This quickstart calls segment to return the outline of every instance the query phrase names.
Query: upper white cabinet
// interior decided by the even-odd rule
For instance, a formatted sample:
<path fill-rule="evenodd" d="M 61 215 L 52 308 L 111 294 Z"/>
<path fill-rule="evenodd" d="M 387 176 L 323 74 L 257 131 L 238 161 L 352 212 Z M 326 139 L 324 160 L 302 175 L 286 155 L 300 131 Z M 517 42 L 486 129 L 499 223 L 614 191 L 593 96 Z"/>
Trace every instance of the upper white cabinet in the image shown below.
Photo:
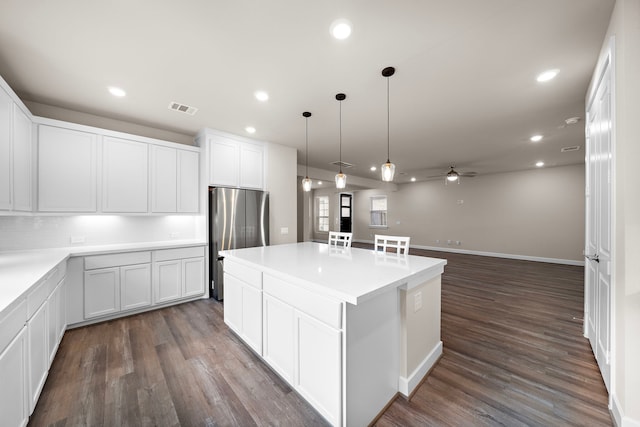
<path fill-rule="evenodd" d="M 12 176 L 11 172 L 12 168 L 12 140 L 11 129 L 13 101 L 4 90 L 0 87 L 0 209 L 10 210 L 12 206 Z"/>
<path fill-rule="evenodd" d="M 180 213 L 197 213 L 199 210 L 199 156 L 197 152 L 182 150 L 178 150 L 178 177 L 177 211 Z"/>
<path fill-rule="evenodd" d="M 206 136 L 209 156 L 209 185 L 264 189 L 264 147 L 258 142 L 248 142 L 221 135 L 214 134 Z"/>
<path fill-rule="evenodd" d="M 245 143 L 241 143 L 240 150 L 240 188 L 248 188 L 263 189 L 263 176 L 264 172 L 263 161 L 263 146 Z"/>
<path fill-rule="evenodd" d="M 199 209 L 199 159 L 198 152 L 161 146 L 151 146 L 152 192 L 151 190 L 152 212 L 161 213 L 197 213 Z"/>
<path fill-rule="evenodd" d="M 158 146 L 151 146 L 152 172 L 152 212 L 164 212 L 173 213 L 177 211 L 177 150 L 173 148 Z"/>
<path fill-rule="evenodd" d="M 129 213 L 143 213 L 148 211 L 148 144 L 104 136 L 102 146 L 102 211 L 106 212 Z"/>
<path fill-rule="evenodd" d="M 13 100 L 7 92 L 0 87 L 0 209 L 4 210 L 25 211 L 32 211 L 31 190 L 32 181 L 31 176 L 32 124 L 31 120 Z"/>
<path fill-rule="evenodd" d="M 97 162 L 96 135 L 86 132 L 44 125 L 39 125 L 38 164 L 38 210 L 56 212 L 97 212 L 97 198 L 96 194 L 97 180 L 96 168 Z"/>
<path fill-rule="evenodd" d="M 31 120 L 15 103 L 13 106 L 13 211 L 32 211 L 32 204 L 32 131 L 33 126 Z"/>

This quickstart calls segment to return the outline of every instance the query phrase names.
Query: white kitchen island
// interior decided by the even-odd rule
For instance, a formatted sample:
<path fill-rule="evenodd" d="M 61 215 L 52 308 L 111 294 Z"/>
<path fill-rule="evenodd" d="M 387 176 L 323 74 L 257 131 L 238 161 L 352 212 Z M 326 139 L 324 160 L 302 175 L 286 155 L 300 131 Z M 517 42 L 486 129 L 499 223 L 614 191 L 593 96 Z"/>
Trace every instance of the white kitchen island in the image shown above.
<path fill-rule="evenodd" d="M 443 352 L 440 337 L 440 278 L 447 260 L 378 252 L 355 248 L 331 248 L 326 244 L 306 242 L 302 243 L 224 251 L 224 322 L 273 369 L 297 391 L 332 424 L 338 426 L 364 426 L 374 420 L 398 392 L 408 397 Z"/>

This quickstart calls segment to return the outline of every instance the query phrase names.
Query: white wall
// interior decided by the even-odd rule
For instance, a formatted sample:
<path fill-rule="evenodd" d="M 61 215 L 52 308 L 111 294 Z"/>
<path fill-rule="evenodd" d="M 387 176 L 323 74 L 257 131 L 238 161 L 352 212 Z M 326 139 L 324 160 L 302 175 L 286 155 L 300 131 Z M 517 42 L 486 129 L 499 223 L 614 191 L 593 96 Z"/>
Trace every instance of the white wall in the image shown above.
<path fill-rule="evenodd" d="M 601 59 L 605 57 L 612 35 L 615 42 L 614 57 L 615 77 L 614 81 L 615 97 L 614 122 L 614 177 L 613 181 L 614 195 L 614 245 L 613 304 L 612 347 L 613 367 L 612 380 L 613 412 L 622 427 L 640 425 L 640 336 L 638 332 L 640 325 L 640 192 L 638 188 L 638 167 L 640 160 L 640 0 L 617 0 L 614 9 L 601 54 Z"/>
<path fill-rule="evenodd" d="M 547 258 L 580 262 L 583 260 L 584 234 L 584 164 L 563 167 L 549 168 L 463 178 L 461 183 L 445 185 L 443 180 L 439 180 L 398 185 L 398 191 L 367 190 L 356 192 L 354 206 L 354 239 L 372 241 L 374 234 L 411 236 L 411 245 L 495 253 L 535 258 Z M 378 195 L 388 195 L 388 230 L 369 228 L 369 198 Z M 460 245 L 448 245 L 446 240 L 461 241 Z"/>
<path fill-rule="evenodd" d="M 296 188 L 297 166 L 297 154 L 294 148 L 272 143 L 267 143 L 266 169 L 265 173 L 266 189 L 269 193 L 270 215 L 269 225 L 270 229 L 270 245 L 289 243 L 295 243 L 297 239 L 297 192 Z"/>
<path fill-rule="evenodd" d="M 179 233 L 174 239 L 188 239 L 203 238 L 196 235 L 198 216 L 173 215 L 167 216 L 147 216 L 85 215 L 82 216 L 0 216 L 0 251 L 11 250 L 19 250 L 77 246 L 71 244 L 70 240 L 72 236 L 85 238 L 84 246 L 126 243 L 165 241 L 172 239 L 171 233 Z"/>

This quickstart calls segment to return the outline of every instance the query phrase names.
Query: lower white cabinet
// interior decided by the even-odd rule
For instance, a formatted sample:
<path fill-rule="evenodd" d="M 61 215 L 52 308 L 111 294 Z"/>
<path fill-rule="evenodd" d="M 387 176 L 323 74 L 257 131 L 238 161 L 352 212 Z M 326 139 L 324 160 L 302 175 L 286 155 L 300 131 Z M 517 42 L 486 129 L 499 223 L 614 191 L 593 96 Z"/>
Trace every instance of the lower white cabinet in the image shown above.
<path fill-rule="evenodd" d="M 242 266 L 230 260 L 225 260 L 224 271 L 224 320 L 253 350 L 262 355 L 263 316 L 262 311 L 263 306 L 262 297 L 262 274 L 256 270 Z"/>
<path fill-rule="evenodd" d="M 84 301 L 85 319 L 103 316 L 118 312 L 120 309 L 120 267 L 108 268 L 86 271 L 84 279 Z"/>
<path fill-rule="evenodd" d="M 305 398 L 323 415 L 334 425 L 340 424 L 341 416 L 341 396 L 342 338 L 342 332 L 296 310 L 295 314 L 294 347 L 296 372 L 294 387 Z"/>
<path fill-rule="evenodd" d="M 295 319 L 293 307 L 265 293 L 263 297 L 263 357 L 270 365 L 275 370 L 287 381 L 292 384 L 294 383 L 294 371 L 295 367 L 294 360 L 294 349 Z"/>
<path fill-rule="evenodd" d="M 158 250 L 153 252 L 153 304 L 160 304 L 184 298 L 204 295 L 205 289 L 205 272 L 204 247 L 192 247 L 186 248 Z"/>
<path fill-rule="evenodd" d="M 66 308 L 65 281 L 61 280 L 55 288 L 47 300 L 48 322 L 48 350 L 49 364 L 51 364 L 53 360 L 63 335 L 66 328 Z"/>
<path fill-rule="evenodd" d="M 150 306 L 152 302 L 151 295 L 151 264 L 141 264 L 137 265 L 124 266 L 120 268 L 120 304 L 121 310 L 129 310 L 143 307 Z"/>
<path fill-rule="evenodd" d="M 3 425 L 10 426 L 26 426 L 30 414 L 27 396 L 28 387 L 27 362 L 28 358 L 27 349 L 27 327 L 23 326 L 18 334 L 0 354 L 0 374 L 2 379 L 0 389 L 0 412 Z"/>
<path fill-rule="evenodd" d="M 48 306 L 44 302 L 27 323 L 28 337 L 28 352 L 29 392 L 29 408 L 30 414 L 34 409 L 43 386 L 48 372 L 49 365 L 48 336 Z"/>

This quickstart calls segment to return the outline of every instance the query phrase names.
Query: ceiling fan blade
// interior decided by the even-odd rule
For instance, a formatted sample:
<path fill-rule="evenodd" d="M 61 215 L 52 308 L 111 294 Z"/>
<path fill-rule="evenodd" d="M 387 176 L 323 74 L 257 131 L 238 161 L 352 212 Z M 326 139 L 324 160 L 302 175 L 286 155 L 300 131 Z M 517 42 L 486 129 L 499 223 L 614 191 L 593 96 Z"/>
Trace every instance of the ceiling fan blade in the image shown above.
<path fill-rule="evenodd" d="M 477 174 L 477 172 L 459 172 L 459 176 L 464 177 L 469 177 L 471 178 L 476 176 Z"/>

